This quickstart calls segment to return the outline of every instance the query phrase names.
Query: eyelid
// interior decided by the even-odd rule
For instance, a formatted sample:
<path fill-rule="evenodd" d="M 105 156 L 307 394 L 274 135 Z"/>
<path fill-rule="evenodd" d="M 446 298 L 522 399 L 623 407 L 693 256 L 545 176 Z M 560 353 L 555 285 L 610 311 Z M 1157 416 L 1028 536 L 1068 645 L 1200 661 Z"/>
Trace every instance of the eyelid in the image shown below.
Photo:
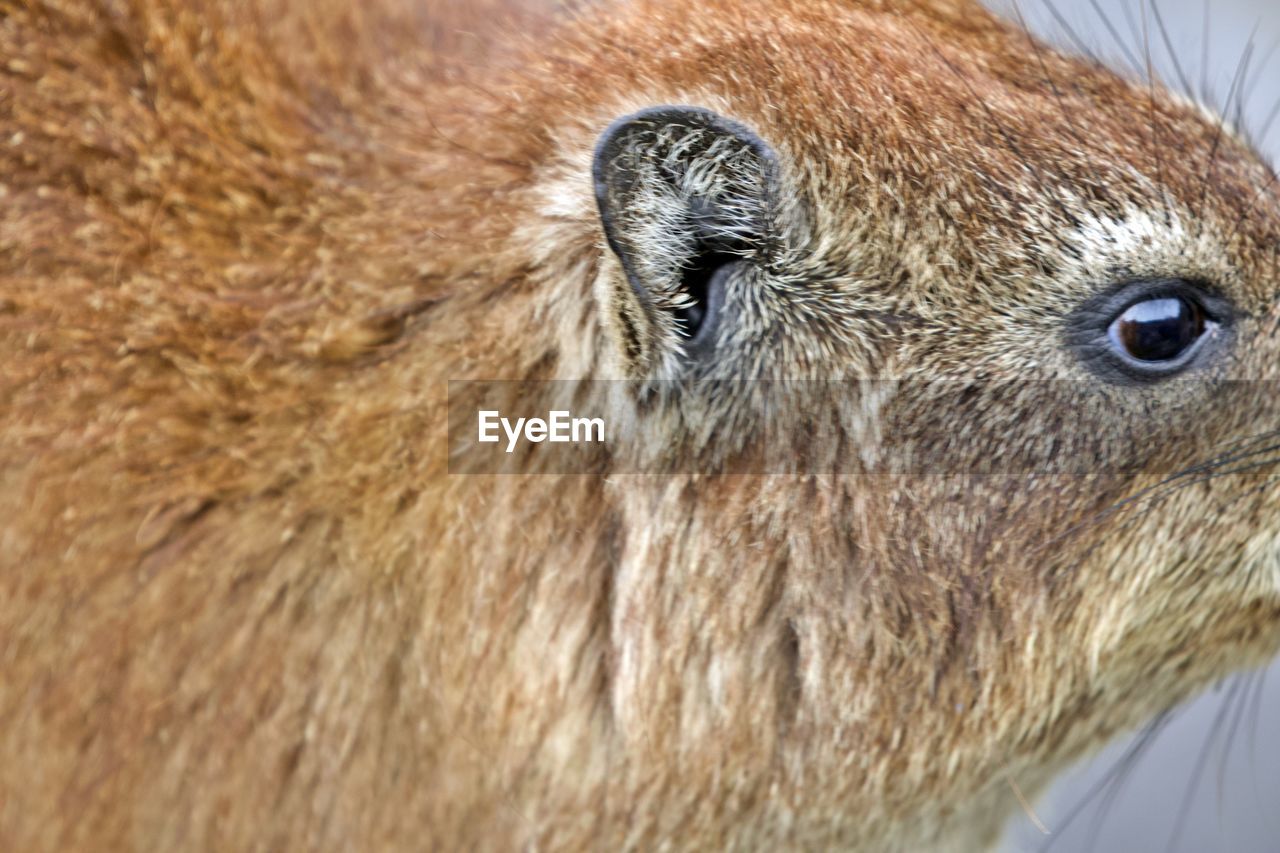
<path fill-rule="evenodd" d="M 1166 287 L 1160 286 L 1148 291 L 1135 294 L 1117 310 L 1113 316 L 1116 320 L 1124 313 L 1137 305 L 1164 299 L 1183 299 L 1190 302 L 1204 312 L 1206 320 L 1215 323 L 1222 322 L 1215 307 L 1214 302 L 1220 307 L 1225 306 L 1225 300 L 1214 298 L 1183 282 L 1172 282 Z"/>
<path fill-rule="evenodd" d="M 1091 299 L 1073 314 L 1073 318 L 1091 317 L 1109 322 L 1140 302 L 1163 298 L 1185 298 L 1199 306 L 1205 313 L 1207 319 L 1224 324 L 1232 322 L 1237 313 L 1226 298 L 1220 296 L 1212 286 L 1192 280 L 1180 279 L 1161 279 L 1157 280 L 1141 280 L 1122 283 Z"/>

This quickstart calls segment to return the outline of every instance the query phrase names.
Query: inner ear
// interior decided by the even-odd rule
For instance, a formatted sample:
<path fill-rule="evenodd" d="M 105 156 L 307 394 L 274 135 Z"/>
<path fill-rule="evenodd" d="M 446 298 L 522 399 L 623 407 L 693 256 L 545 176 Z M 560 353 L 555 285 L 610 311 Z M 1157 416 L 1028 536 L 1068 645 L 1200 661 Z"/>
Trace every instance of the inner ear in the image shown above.
<path fill-rule="evenodd" d="M 774 214 L 778 167 L 775 152 L 746 126 L 705 109 L 663 105 L 616 120 L 599 138 L 593 168 L 596 198 L 607 243 L 620 260 L 642 325 L 637 352 L 652 361 L 655 348 L 677 350 L 690 357 L 713 351 L 725 299 L 725 286 L 732 273 L 748 264 L 765 265 L 774 250 Z"/>

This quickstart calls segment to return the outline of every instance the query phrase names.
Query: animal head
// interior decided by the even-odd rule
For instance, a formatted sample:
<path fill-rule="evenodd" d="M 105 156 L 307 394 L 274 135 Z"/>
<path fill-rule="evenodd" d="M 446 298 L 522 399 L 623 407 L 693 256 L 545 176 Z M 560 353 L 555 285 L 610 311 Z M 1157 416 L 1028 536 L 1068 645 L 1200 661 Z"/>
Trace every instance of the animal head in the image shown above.
<path fill-rule="evenodd" d="M 724 746 L 705 734 L 719 724 L 752 734 L 760 777 L 780 759 L 797 803 L 806 779 L 828 806 L 874 798 L 885 812 L 921 797 L 979 802 L 1010 773 L 1036 785 L 1065 760 L 1185 697 L 1214 677 L 1265 660 L 1280 643 L 1280 537 L 1276 443 L 1280 206 L 1275 174 L 1231 127 L 1175 93 L 1053 50 L 969 3 L 724 3 L 693 17 L 666 3 L 640 4 L 581 29 L 552 77 L 551 158 L 531 193 L 538 214 L 518 232 L 541 260 L 546 299 L 563 308 L 592 288 L 582 325 L 560 326 L 561 376 L 627 377 L 638 390 L 663 382 L 662 404 L 635 410 L 684 461 L 731 435 L 736 449 L 753 430 L 769 464 L 800 457 L 803 476 L 715 478 L 708 467 L 621 498 L 615 705 L 634 734 L 700 753 Z"/>

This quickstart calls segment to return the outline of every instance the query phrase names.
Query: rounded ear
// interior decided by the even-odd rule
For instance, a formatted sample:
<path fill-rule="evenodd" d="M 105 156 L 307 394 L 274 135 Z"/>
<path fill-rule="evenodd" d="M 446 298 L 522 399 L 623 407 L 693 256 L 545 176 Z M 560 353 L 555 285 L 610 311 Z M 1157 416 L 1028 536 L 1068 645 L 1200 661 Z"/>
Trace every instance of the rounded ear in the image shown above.
<path fill-rule="evenodd" d="M 652 365 L 673 352 L 700 358 L 713 351 L 724 302 L 723 288 L 734 269 L 746 264 L 764 265 L 774 251 L 778 163 L 774 151 L 746 126 L 700 107 L 660 106 L 618 119 L 605 130 L 596 147 L 593 170 L 595 192 L 604 235 L 625 272 L 629 293 L 623 294 L 620 315 L 629 357 L 643 365 Z"/>

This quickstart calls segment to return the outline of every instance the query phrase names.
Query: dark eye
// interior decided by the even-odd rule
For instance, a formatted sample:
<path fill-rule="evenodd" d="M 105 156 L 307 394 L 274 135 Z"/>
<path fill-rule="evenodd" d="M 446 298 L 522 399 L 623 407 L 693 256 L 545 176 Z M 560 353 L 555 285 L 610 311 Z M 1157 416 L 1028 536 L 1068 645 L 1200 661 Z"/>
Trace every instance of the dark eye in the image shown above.
<path fill-rule="evenodd" d="M 1080 357 L 1085 367 L 1108 381 L 1125 384 L 1157 382 L 1208 363 L 1233 343 L 1236 312 L 1229 300 L 1216 292 L 1212 285 L 1189 279 L 1170 278 L 1134 281 L 1098 294 L 1078 307 L 1067 319 L 1066 342 Z"/>
<path fill-rule="evenodd" d="M 1111 344 L 1123 354 L 1138 362 L 1156 364 L 1176 361 L 1189 351 L 1209 328 L 1209 321 L 1203 308 L 1189 298 L 1179 295 L 1145 299 L 1130 305 L 1111 323 L 1108 333 Z"/>

